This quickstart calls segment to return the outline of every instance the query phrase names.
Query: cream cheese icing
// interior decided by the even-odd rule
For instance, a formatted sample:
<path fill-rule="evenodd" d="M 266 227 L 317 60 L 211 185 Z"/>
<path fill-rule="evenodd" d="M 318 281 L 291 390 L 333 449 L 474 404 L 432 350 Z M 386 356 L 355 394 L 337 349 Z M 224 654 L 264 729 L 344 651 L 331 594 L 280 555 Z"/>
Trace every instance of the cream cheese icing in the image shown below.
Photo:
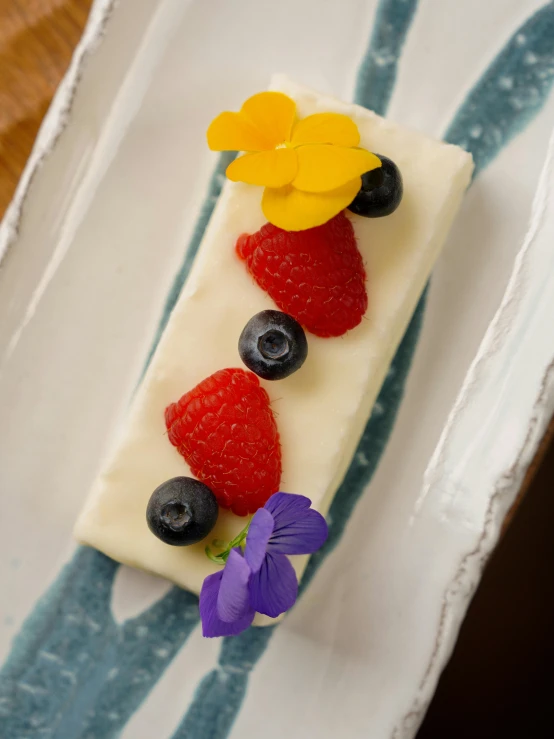
<path fill-rule="evenodd" d="M 359 106 L 344 103 L 304 88 L 279 75 L 270 87 L 294 98 L 300 118 L 318 112 L 338 112 L 352 117 L 360 130 L 362 147 L 393 159 L 402 171 L 405 198 L 396 213 L 382 219 L 366 219 L 350 214 L 368 275 L 369 308 L 362 324 L 341 338 L 321 338 L 308 334 L 309 353 L 303 369 L 286 379 L 275 383 L 261 381 L 270 396 L 281 436 L 283 468 L 281 490 L 308 496 L 314 508 L 325 514 L 349 464 L 392 359 L 441 248 L 470 179 L 473 166 L 471 156 L 458 147 L 438 142 L 392 123 Z M 156 573 L 198 594 L 204 578 L 218 567 L 204 555 L 205 542 L 189 547 L 170 547 L 153 536 L 146 525 L 145 510 L 151 493 L 160 483 L 174 476 L 191 474 L 186 463 L 166 438 L 164 408 L 217 369 L 241 366 L 237 341 L 247 321 L 257 312 L 276 306 L 254 282 L 233 250 L 237 237 L 244 232 L 253 233 L 266 222 L 260 209 L 261 188 L 227 181 L 205 234 L 195 263 L 127 417 L 119 439 L 94 485 L 74 530 L 77 539 L 124 563 Z M 229 540 L 244 526 L 245 520 L 223 510 L 210 538 Z M 306 557 L 293 557 L 293 563 L 299 576 L 305 567 Z"/>

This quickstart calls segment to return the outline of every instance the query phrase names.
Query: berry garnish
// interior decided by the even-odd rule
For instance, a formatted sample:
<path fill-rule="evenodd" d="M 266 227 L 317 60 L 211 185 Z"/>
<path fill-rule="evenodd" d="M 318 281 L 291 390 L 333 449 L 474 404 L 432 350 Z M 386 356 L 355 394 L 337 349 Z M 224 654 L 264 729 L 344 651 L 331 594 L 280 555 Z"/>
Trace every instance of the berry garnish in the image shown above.
<path fill-rule="evenodd" d="M 365 281 L 366 275 L 361 255 L 357 247 L 352 222 L 341 212 L 323 225 L 301 231 L 285 231 L 269 223 L 252 235 L 242 234 L 235 245 L 238 256 L 245 261 L 248 270 L 259 286 L 267 292 L 281 310 L 290 315 L 312 333 L 322 337 L 340 336 L 360 323 L 368 305 Z"/>
<path fill-rule="evenodd" d="M 205 538 L 214 527 L 218 517 L 218 505 L 215 496 L 208 486 L 197 480 L 187 477 L 176 477 L 161 484 L 153 493 L 148 503 L 146 515 L 148 525 L 152 533 L 165 543 L 176 546 L 184 546 L 194 544 Z"/>
<path fill-rule="evenodd" d="M 279 436 L 267 393 L 261 386 L 255 374 L 242 369 L 223 369 L 207 378 L 166 409 L 165 418 L 169 439 L 187 462 L 193 474 L 213 491 L 221 507 L 231 509 L 236 515 L 243 516 L 253 513 L 265 504 L 269 497 L 279 489 L 281 474 L 281 452 Z"/>
<path fill-rule="evenodd" d="M 284 379 L 298 370 L 305 361 L 308 351 L 308 345 L 304 331 L 298 322 L 288 314 L 273 310 L 265 310 L 255 315 L 246 325 L 241 334 L 239 341 L 239 353 L 246 366 L 260 377 L 267 380 L 277 380 Z"/>
<path fill-rule="evenodd" d="M 391 215 L 398 207 L 403 197 L 403 185 L 401 173 L 396 164 L 386 157 L 377 154 L 383 165 L 362 175 L 362 187 L 348 208 L 354 213 L 361 216 L 373 218 Z"/>

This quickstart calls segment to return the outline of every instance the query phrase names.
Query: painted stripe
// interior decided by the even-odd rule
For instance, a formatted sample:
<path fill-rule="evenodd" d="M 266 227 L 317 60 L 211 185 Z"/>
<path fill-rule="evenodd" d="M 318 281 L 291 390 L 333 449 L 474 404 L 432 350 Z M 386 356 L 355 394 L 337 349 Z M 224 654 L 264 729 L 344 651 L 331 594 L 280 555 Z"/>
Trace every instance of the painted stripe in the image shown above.
<path fill-rule="evenodd" d="M 516 135 L 522 131 L 542 109 L 551 89 L 554 78 L 554 2 L 549 2 L 528 19 L 513 35 L 468 95 L 455 115 L 444 136 L 445 140 L 472 152 L 475 162 L 474 177 L 478 175 Z"/>
<path fill-rule="evenodd" d="M 42 598 L 16 638 L 12 651 L 0 675 L 0 736 L 13 739 L 35 736 L 70 739 L 83 736 L 110 739 L 119 735 L 122 727 L 143 701 L 198 623 L 197 597 L 176 587 L 138 617 L 119 625 L 112 618 L 110 606 L 113 581 L 119 565 L 95 550 L 81 546 L 53 585 Z"/>
<path fill-rule="evenodd" d="M 418 0 L 381 0 L 377 9 L 371 37 L 366 54 L 360 65 L 354 97 L 356 102 L 383 116 L 387 110 L 396 80 L 398 65 L 406 38 L 417 8 Z"/>
<path fill-rule="evenodd" d="M 233 638 L 223 638 L 217 666 L 202 679 L 197 689 L 193 700 L 180 725 L 174 734 L 172 739 L 219 739 L 227 736 L 234 722 L 246 695 L 250 672 L 264 652 L 277 625 L 263 628 L 252 628 Z"/>

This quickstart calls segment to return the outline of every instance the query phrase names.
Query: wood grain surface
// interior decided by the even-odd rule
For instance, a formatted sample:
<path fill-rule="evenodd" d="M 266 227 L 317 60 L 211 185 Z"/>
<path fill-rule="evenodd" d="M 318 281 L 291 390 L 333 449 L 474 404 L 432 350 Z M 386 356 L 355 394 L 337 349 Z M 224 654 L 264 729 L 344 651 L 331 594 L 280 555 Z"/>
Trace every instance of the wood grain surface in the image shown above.
<path fill-rule="evenodd" d="M 420 739 L 454 739 L 468 737 L 549 737 L 538 729 L 540 722 L 530 722 L 529 717 L 541 714 L 541 696 L 550 694 L 554 688 L 551 665 L 554 660 L 554 643 L 551 626 L 554 621 L 554 590 L 551 569 L 554 562 L 552 527 L 554 516 L 554 424 L 551 424 L 506 523 L 519 511 L 494 555 L 470 609 L 453 657 L 439 685 L 439 689 L 419 734 Z M 83 30 L 93 0 L 0 0 L 0 218 L 10 201 L 41 122 Z"/>
<path fill-rule="evenodd" d="M 0 0 L 0 219 L 9 203 L 33 144 L 36 134 L 54 93 L 69 64 L 73 50 L 81 35 L 93 0 Z"/>

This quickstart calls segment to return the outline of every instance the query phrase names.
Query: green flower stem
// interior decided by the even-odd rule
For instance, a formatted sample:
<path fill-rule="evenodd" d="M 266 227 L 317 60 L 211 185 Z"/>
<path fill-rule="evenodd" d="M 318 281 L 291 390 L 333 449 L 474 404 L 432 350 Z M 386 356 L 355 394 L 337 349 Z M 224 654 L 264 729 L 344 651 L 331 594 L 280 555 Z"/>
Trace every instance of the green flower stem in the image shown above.
<path fill-rule="evenodd" d="M 232 549 L 238 546 L 244 548 L 244 545 L 251 521 L 251 518 L 250 520 L 243 530 L 233 539 L 227 544 L 226 544 L 220 540 L 213 540 L 212 545 L 213 546 L 219 549 L 224 549 L 218 554 L 214 554 L 209 546 L 206 546 L 205 551 L 208 558 L 215 563 L 221 566 L 225 565 L 226 562 Z"/>

